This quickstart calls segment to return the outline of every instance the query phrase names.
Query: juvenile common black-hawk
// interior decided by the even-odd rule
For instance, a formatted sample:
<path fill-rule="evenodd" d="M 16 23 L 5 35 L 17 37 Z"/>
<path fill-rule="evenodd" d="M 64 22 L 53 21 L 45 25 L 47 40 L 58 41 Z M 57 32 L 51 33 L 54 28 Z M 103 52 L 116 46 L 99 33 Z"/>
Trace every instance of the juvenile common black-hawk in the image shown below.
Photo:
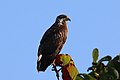
<path fill-rule="evenodd" d="M 69 17 L 65 15 L 62 14 L 62 15 L 57 16 L 55 23 L 46 31 L 41 40 L 40 43 L 38 50 L 38 55 L 37 66 L 37 70 L 40 71 L 45 71 L 48 66 L 52 63 L 57 55 L 58 54 L 59 54 L 63 46 L 66 41 L 67 36 L 68 32 L 68 30 L 67 26 L 66 21 L 70 21 Z"/>

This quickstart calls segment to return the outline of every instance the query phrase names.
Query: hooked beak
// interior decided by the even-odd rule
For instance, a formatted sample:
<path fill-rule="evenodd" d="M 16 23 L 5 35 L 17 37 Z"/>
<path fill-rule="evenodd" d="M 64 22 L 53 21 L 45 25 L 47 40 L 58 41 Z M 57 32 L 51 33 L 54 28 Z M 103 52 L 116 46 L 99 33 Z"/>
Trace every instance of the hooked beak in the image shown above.
<path fill-rule="evenodd" d="M 71 21 L 71 20 L 67 15 L 66 21 Z"/>

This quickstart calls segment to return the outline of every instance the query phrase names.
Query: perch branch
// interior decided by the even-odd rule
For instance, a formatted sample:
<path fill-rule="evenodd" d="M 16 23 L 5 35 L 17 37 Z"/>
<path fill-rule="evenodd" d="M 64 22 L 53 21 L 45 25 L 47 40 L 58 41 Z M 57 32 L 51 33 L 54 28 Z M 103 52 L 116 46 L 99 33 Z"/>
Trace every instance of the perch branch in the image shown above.
<path fill-rule="evenodd" d="M 59 75 L 59 69 L 58 71 L 55 64 L 51 64 L 53 65 L 53 71 L 57 72 L 56 73 L 56 76 L 58 80 L 60 80 Z"/>

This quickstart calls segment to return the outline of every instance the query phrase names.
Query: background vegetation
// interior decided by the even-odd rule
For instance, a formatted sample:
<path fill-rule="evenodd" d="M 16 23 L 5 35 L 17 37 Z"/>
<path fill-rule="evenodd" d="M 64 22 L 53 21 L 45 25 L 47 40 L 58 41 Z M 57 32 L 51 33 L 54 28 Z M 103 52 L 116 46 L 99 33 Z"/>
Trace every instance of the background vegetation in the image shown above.
<path fill-rule="evenodd" d="M 115 56 L 117 57 L 112 58 L 112 57 L 108 55 L 104 57 L 99 60 L 98 61 L 99 54 L 99 50 L 96 48 L 95 48 L 92 53 L 93 63 L 92 61 L 92 66 L 87 69 L 88 73 L 83 73 L 78 71 L 71 57 L 69 56 L 71 55 L 65 54 L 60 54 L 56 57 L 55 64 L 53 66 L 53 71 L 57 72 L 56 73 L 56 76 L 58 80 L 59 80 L 59 73 L 61 70 L 62 74 L 62 79 L 65 80 L 120 80 L 120 55 Z M 56 68 L 60 67 L 59 68 L 59 69 Z"/>

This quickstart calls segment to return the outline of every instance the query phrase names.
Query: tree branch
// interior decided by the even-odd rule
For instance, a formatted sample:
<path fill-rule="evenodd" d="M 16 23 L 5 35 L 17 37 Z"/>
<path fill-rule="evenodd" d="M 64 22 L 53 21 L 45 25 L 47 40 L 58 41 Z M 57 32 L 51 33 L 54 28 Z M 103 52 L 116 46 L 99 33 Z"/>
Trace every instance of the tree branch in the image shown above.
<path fill-rule="evenodd" d="M 53 65 L 53 71 L 57 72 L 56 73 L 56 76 L 58 80 L 60 80 L 59 75 L 59 69 L 58 71 L 55 64 L 51 64 Z"/>

